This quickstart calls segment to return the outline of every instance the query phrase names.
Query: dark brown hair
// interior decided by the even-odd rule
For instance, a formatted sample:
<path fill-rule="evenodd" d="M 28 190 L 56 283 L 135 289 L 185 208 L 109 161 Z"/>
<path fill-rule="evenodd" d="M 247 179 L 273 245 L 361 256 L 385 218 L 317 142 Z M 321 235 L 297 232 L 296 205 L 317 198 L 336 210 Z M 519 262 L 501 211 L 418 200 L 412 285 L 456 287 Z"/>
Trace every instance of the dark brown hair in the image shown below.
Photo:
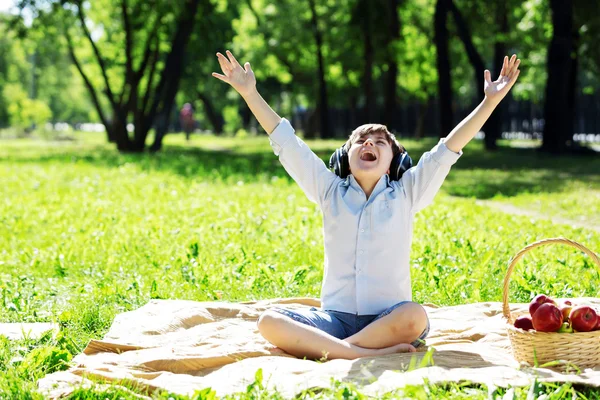
<path fill-rule="evenodd" d="M 384 133 L 386 138 L 388 142 L 392 146 L 393 156 L 400 154 L 405 152 L 405 148 L 399 143 L 395 137 L 395 135 L 390 132 L 385 125 L 379 124 L 365 124 L 356 128 L 352 133 L 347 141 L 344 146 L 346 151 L 349 152 L 351 145 L 363 136 L 374 133 Z"/>

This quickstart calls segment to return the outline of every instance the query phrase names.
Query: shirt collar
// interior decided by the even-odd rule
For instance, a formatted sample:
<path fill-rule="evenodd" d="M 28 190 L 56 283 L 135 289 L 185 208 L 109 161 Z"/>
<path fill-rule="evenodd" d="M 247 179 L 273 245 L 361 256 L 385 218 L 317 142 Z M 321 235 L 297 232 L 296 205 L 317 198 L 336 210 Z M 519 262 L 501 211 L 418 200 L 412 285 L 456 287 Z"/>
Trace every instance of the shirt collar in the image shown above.
<path fill-rule="evenodd" d="M 373 190 L 369 198 L 373 198 L 381 192 L 386 188 L 391 186 L 388 174 L 384 174 L 379 180 Z M 345 184 L 346 185 L 350 186 L 356 190 L 360 192 L 364 193 L 363 189 L 360 186 L 352 174 L 349 174 L 346 179 Z"/>

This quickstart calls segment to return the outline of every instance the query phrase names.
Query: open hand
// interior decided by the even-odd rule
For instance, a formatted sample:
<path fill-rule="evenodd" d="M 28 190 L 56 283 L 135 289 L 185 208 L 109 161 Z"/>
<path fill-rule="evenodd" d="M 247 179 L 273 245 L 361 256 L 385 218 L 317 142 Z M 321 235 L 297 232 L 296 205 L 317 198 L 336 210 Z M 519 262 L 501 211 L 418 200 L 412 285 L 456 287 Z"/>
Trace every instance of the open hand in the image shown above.
<path fill-rule="evenodd" d="M 520 73 L 519 67 L 521 59 L 520 61 L 514 53 L 510 59 L 506 56 L 505 56 L 502 69 L 500 75 L 496 81 L 491 82 L 491 74 L 489 70 L 485 70 L 484 75 L 484 93 L 487 98 L 499 101 L 503 99 L 515 83 Z"/>
<path fill-rule="evenodd" d="M 228 59 L 220 53 L 217 53 L 218 60 L 224 75 L 213 72 L 211 75 L 229 84 L 239 93 L 243 96 L 249 93 L 253 90 L 255 90 L 256 85 L 256 81 L 254 73 L 251 68 L 250 63 L 246 62 L 243 68 L 228 49 L 226 52 Z"/>

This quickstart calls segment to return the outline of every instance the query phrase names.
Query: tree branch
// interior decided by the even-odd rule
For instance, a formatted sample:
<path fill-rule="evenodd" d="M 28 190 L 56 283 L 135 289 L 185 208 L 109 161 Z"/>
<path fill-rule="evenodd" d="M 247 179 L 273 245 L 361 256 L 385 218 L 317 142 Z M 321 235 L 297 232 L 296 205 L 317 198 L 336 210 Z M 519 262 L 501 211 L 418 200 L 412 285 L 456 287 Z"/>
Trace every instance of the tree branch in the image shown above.
<path fill-rule="evenodd" d="M 132 77 L 134 73 L 133 68 L 133 56 L 132 51 L 133 33 L 127 11 L 127 0 L 121 0 L 121 7 L 124 26 L 125 34 L 125 42 L 126 64 L 126 73 L 127 77 Z"/>
<path fill-rule="evenodd" d="M 152 87 L 154 79 L 155 74 L 156 66 L 158 62 L 159 50 L 159 44 L 157 39 L 154 51 L 152 53 L 152 61 L 145 94 L 142 101 L 142 106 L 141 108 L 145 115 L 147 110 L 152 91 Z"/>
<path fill-rule="evenodd" d="M 92 47 L 103 76 L 106 87 L 107 96 L 111 104 L 115 110 L 118 108 L 112 91 L 109 82 L 104 61 L 96 45 L 91 36 L 91 34 L 85 22 L 85 17 L 81 5 L 81 1 L 78 1 L 77 4 L 78 16 L 82 26 L 84 32 Z"/>
<path fill-rule="evenodd" d="M 313 80 L 309 78 L 305 74 L 300 71 L 296 70 L 294 64 L 287 60 L 279 51 L 279 47 L 274 47 L 268 44 L 267 40 L 267 45 L 278 60 L 287 68 L 289 73 L 293 76 L 296 82 L 301 82 L 308 83 Z M 264 25 L 264 21 L 254 8 L 252 4 L 252 0 L 246 0 L 246 4 L 253 15 L 256 18 L 258 30 L 264 35 L 265 29 Z"/>
<path fill-rule="evenodd" d="M 477 81 L 483 86 L 483 71 L 485 67 L 483 60 L 476 48 L 472 40 L 472 36 L 468 26 L 461 13 L 452 0 L 449 0 L 449 6 L 450 10 L 456 22 L 458 33 L 463 43 L 469 59 L 476 72 Z"/>
<path fill-rule="evenodd" d="M 158 32 L 158 28 L 160 25 L 160 20 L 156 22 L 153 29 L 148 38 L 146 44 L 143 58 L 140 64 L 139 68 L 136 72 L 136 76 L 138 80 L 142 77 L 146 69 L 151 56 L 153 54 L 152 49 L 152 42 L 154 38 Z"/>
<path fill-rule="evenodd" d="M 66 27 L 64 33 L 67 40 L 69 54 L 72 60 L 81 76 L 84 81 L 85 86 L 87 87 L 100 118 L 102 122 L 105 126 L 108 131 L 109 128 L 108 121 L 103 111 L 94 87 L 89 79 L 83 70 L 81 65 L 75 54 L 73 45 L 71 37 Z"/>

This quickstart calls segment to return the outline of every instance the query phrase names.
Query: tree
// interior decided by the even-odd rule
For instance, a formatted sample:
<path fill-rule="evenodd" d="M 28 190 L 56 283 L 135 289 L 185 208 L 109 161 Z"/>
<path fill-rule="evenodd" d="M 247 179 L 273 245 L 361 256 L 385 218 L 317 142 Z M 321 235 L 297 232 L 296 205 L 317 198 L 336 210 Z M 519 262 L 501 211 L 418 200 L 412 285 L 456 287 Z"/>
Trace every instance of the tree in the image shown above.
<path fill-rule="evenodd" d="M 508 13 L 506 1 L 500 1 L 496 3 L 495 18 L 495 24 L 496 32 L 494 44 L 494 50 L 492 76 L 494 78 L 499 77 L 503 63 L 504 56 L 507 55 L 507 47 L 506 42 L 508 38 Z M 482 128 L 485 133 L 485 137 L 484 141 L 486 150 L 497 150 L 497 140 L 501 138 L 502 130 L 502 124 L 505 102 L 501 102 Z"/>
<path fill-rule="evenodd" d="M 573 4 L 571 0 L 549 0 L 552 11 L 553 35 L 549 48 L 547 61 L 548 77 L 546 87 L 544 114 L 545 122 L 543 136 L 542 151 L 554 154 L 564 153 L 568 146 L 567 141 L 572 139 L 573 129 L 572 119 L 564 117 L 569 108 L 569 89 L 572 82 L 571 72 L 573 67 L 571 56 L 573 48 Z"/>
<path fill-rule="evenodd" d="M 52 28 L 41 31 L 35 23 L 27 27 L 20 19 L 10 15 L 0 16 L 0 89 L 0 127 L 9 126 L 23 130 L 39 127 L 44 128 L 44 124 L 50 120 L 78 122 L 90 120 L 89 115 L 91 107 L 81 89 L 79 80 L 74 75 L 65 51 L 62 47 L 56 45 L 56 39 Z"/>
<path fill-rule="evenodd" d="M 473 68 L 474 76 L 474 82 L 476 82 L 476 101 L 480 102 L 483 95 L 484 83 L 483 75 L 485 68 L 485 64 L 482 56 L 475 46 L 473 39 L 473 35 L 465 19 L 453 0 L 449 0 L 450 10 L 454 18 L 456 25 L 458 34 L 463 44 L 469 60 Z M 496 2 L 496 19 L 495 24 L 502 34 L 496 35 L 494 49 L 494 78 L 499 75 L 505 54 L 504 37 L 502 33 L 505 34 L 508 28 L 507 21 L 506 0 Z M 497 150 L 496 140 L 500 135 L 501 113 L 501 108 L 498 107 L 483 127 L 485 133 L 485 146 L 487 150 Z"/>
<path fill-rule="evenodd" d="M 414 0 L 409 2 L 403 1 L 399 10 L 399 18 L 401 22 L 400 40 L 395 45 L 399 69 L 397 80 L 398 86 L 398 102 L 407 108 L 414 104 L 416 109 L 414 115 L 416 122 L 413 134 L 418 138 L 425 136 L 425 127 L 428 110 L 438 92 L 438 79 L 436 62 L 437 54 L 434 38 L 433 24 L 436 4 L 428 0 Z M 406 120 L 394 129 L 408 131 Z"/>
<path fill-rule="evenodd" d="M 453 127 L 452 94 L 452 84 L 450 74 L 448 39 L 447 16 L 450 9 L 450 4 L 451 0 L 437 0 L 436 4 L 434 20 L 434 29 L 435 33 L 434 37 L 437 53 L 436 61 L 438 74 L 438 93 L 440 125 L 441 130 L 439 133 L 440 137 L 444 137 L 450 133 Z"/>
<path fill-rule="evenodd" d="M 283 0 L 268 2 L 261 0 L 246 0 L 243 8 L 240 13 L 240 20 L 234 23 L 237 27 L 237 35 L 234 40 L 240 53 L 251 59 L 261 88 L 274 89 L 261 91 L 269 103 L 280 104 L 287 85 L 293 83 L 291 104 L 302 98 L 305 106 L 317 105 L 304 132 L 307 137 L 314 137 L 319 130 L 324 137 L 333 133 L 328 123 L 329 95 L 327 74 L 329 68 L 326 53 L 330 48 L 323 35 L 323 26 L 330 27 L 331 18 L 325 22 L 324 17 L 332 14 L 332 9 L 338 6 L 335 2 L 316 2 L 312 8 L 310 2 Z M 290 108 L 281 112 L 292 112 Z"/>
<path fill-rule="evenodd" d="M 375 59 L 375 53 L 373 33 L 379 25 L 379 21 L 377 21 L 372 8 L 372 2 L 368 0 L 358 0 L 353 10 L 353 23 L 360 27 L 363 44 L 363 53 L 362 58 L 364 61 L 362 77 L 362 83 L 363 95 L 365 103 L 364 107 L 365 111 L 363 123 L 369 123 L 373 122 L 374 115 L 375 95 L 373 87 L 373 70 Z"/>
<path fill-rule="evenodd" d="M 88 3 L 81 0 L 51 1 L 49 10 L 41 0 L 22 0 L 18 6 L 30 9 L 36 16 L 50 26 L 59 26 L 62 30 L 70 57 L 82 78 L 99 117 L 106 129 L 109 140 L 116 143 L 118 150 L 126 152 L 139 152 L 144 150 L 147 136 L 151 127 L 156 126 L 156 138 L 153 148 L 158 148 L 164 134 L 182 73 L 184 51 L 195 24 L 197 11 L 210 12 L 213 5 L 207 0 L 186 0 L 180 3 L 162 1 L 120 0 L 98 0 Z M 127 127 L 130 122 L 134 124 L 133 136 L 129 134 Z"/>
<path fill-rule="evenodd" d="M 400 39 L 400 25 L 399 10 L 400 0 L 388 0 L 386 3 L 388 18 L 385 25 L 388 31 L 387 39 L 384 43 L 385 56 L 387 67 L 384 90 L 384 110 L 382 123 L 392 129 L 396 129 L 400 127 L 394 125 L 394 116 L 396 112 L 397 104 L 397 95 L 398 89 L 397 78 L 399 71 L 399 58 L 396 51 L 398 42 Z"/>
<path fill-rule="evenodd" d="M 327 85 L 325 77 L 325 68 L 323 52 L 323 37 L 319 23 L 319 16 L 318 16 L 314 0 L 308 0 L 310 8 L 311 20 L 311 26 L 315 42 L 317 55 L 317 76 L 319 88 L 318 107 L 319 112 L 320 128 L 321 138 L 332 137 L 332 132 L 329 119 L 329 107 L 327 89 Z"/>

